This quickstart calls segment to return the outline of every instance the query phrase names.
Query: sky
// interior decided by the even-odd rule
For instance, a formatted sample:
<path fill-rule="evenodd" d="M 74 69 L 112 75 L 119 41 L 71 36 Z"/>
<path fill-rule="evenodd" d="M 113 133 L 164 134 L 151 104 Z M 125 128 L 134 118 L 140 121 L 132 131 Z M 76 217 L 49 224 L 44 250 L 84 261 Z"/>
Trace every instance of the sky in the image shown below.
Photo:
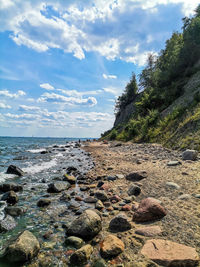
<path fill-rule="evenodd" d="M 88 0 L 48 0 L 44 1 L 34 0 L 0 0 L 0 136 L 70 137 L 100 137 L 100 134 L 112 127 L 115 118 L 114 113 L 115 100 L 123 91 L 133 72 L 138 76 L 145 66 L 148 53 L 154 53 L 158 55 L 160 50 L 165 47 L 165 43 L 174 31 L 181 31 L 183 17 L 193 15 L 195 9 L 200 2 L 196 0 Z"/>

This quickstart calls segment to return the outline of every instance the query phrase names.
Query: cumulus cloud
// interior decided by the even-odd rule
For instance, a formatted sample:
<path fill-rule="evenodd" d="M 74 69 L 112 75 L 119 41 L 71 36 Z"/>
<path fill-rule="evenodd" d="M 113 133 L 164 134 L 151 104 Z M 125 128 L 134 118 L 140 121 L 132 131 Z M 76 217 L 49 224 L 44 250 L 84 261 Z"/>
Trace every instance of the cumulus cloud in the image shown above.
<path fill-rule="evenodd" d="M 85 95 L 96 95 L 102 93 L 102 90 L 87 91 L 79 92 L 76 90 L 70 90 L 58 89 L 56 90 L 68 96 L 81 97 Z"/>
<path fill-rule="evenodd" d="M 109 87 L 104 87 L 103 90 L 108 93 L 110 93 L 116 96 L 120 94 L 122 92 L 122 88 L 112 87 L 113 86 Z"/>
<path fill-rule="evenodd" d="M 69 97 L 65 97 L 65 96 L 53 93 L 45 93 L 36 101 L 41 102 L 47 102 L 58 103 L 62 103 L 70 105 L 84 105 L 93 106 L 97 104 L 97 100 L 93 97 L 83 98 Z"/>
<path fill-rule="evenodd" d="M 40 84 L 40 87 L 47 90 L 54 90 L 54 87 L 48 83 L 42 83 L 44 84 Z"/>
<path fill-rule="evenodd" d="M 1 90 L 0 92 L 0 96 L 11 98 L 19 98 L 21 96 L 25 96 L 26 94 L 24 91 L 20 90 L 17 91 L 17 93 L 12 93 L 7 90 Z"/>
<path fill-rule="evenodd" d="M 32 114 L 25 114 L 27 113 L 23 114 L 16 114 L 8 113 L 4 115 L 6 116 L 6 117 L 14 119 L 22 119 L 31 120 L 35 120 L 40 117 L 36 116 L 38 115 Z"/>
<path fill-rule="evenodd" d="M 0 109 L 10 109 L 11 107 L 12 106 L 2 103 L 0 103 Z"/>
<path fill-rule="evenodd" d="M 116 79 L 118 77 L 115 75 L 110 75 L 104 74 L 102 75 L 104 79 Z"/>
<path fill-rule="evenodd" d="M 152 29 L 152 23 L 166 24 L 168 17 L 164 16 L 161 21 L 159 16 L 155 16 L 159 11 L 161 6 L 174 5 L 174 8 L 180 8 L 185 15 L 191 15 L 199 2 L 198 0 L 120 0 L 105 0 L 71 1 L 59 1 L 48 0 L 44 2 L 37 0 L 18 1 L 0 0 L 0 10 L 1 14 L 0 18 L 1 32 L 6 30 L 11 32 L 10 36 L 17 45 L 24 45 L 39 52 L 44 52 L 52 48 L 61 49 L 67 53 L 72 53 L 77 59 L 84 59 L 86 52 L 96 52 L 103 56 L 109 60 L 119 59 L 139 65 L 144 65 L 145 51 L 151 51 L 153 46 L 151 47 L 155 39 L 154 34 L 149 35 L 147 40 L 141 36 L 147 35 Z M 162 30 L 160 26 L 157 32 Z M 46 86 L 48 91 L 51 87 Z M 53 13 L 48 11 L 53 9 Z M 137 16 L 139 10 L 140 17 Z"/>

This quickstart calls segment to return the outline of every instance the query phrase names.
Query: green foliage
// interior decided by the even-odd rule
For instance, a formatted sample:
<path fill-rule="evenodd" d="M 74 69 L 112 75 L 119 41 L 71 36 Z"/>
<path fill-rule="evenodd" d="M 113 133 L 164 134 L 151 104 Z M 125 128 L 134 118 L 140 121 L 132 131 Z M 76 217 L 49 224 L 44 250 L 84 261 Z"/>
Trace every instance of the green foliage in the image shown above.
<path fill-rule="evenodd" d="M 110 132 L 109 137 L 110 140 L 115 140 L 117 136 L 118 133 L 116 129 L 114 129 Z"/>
<path fill-rule="evenodd" d="M 127 105 L 134 101 L 136 97 L 138 92 L 138 88 L 135 74 L 133 73 L 129 83 L 127 84 L 125 89 L 122 95 L 118 97 L 117 101 L 116 102 L 115 109 L 116 113 L 120 113 Z"/>

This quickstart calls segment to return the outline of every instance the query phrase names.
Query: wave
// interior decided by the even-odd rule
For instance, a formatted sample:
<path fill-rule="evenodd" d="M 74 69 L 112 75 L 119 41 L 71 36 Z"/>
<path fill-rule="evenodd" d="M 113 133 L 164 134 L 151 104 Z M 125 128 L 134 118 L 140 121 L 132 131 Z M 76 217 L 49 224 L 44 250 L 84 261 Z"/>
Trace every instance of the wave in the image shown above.
<path fill-rule="evenodd" d="M 52 160 L 47 162 L 43 162 L 40 164 L 31 165 L 31 163 L 28 167 L 24 168 L 23 167 L 23 171 L 29 174 L 33 174 L 41 172 L 46 169 L 48 169 L 52 167 L 57 165 L 57 159 L 52 159 Z"/>
<path fill-rule="evenodd" d="M 41 148 L 39 149 L 33 149 L 27 150 L 28 152 L 35 153 L 39 153 L 43 151 L 46 151 L 46 149 L 42 148 L 44 149 Z"/>

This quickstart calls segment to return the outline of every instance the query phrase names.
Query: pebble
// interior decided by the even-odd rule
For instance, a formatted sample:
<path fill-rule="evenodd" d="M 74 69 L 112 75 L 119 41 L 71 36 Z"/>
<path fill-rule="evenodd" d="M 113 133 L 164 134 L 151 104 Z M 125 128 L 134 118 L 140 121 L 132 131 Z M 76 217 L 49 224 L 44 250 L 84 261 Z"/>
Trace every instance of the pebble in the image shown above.
<path fill-rule="evenodd" d="M 178 189 L 176 190 L 180 189 L 180 186 L 177 184 L 173 182 L 166 182 L 166 186 L 173 189 Z"/>

